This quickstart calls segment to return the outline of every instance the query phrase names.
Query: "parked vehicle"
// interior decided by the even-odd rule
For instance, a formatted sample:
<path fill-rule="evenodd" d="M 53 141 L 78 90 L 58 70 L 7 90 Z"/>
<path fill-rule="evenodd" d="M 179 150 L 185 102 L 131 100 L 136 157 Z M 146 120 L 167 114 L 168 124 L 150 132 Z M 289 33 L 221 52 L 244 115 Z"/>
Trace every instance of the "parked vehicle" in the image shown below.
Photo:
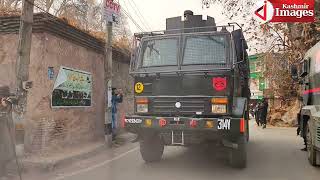
<path fill-rule="evenodd" d="M 315 166 L 320 164 L 320 41 L 317 44 L 307 51 L 304 58 L 298 66 L 293 65 L 291 69 L 292 78 L 300 83 L 301 89 L 301 98 L 300 98 L 302 106 L 298 115 L 298 119 L 300 127 L 300 135 L 306 140 L 308 159 L 311 165 Z"/>

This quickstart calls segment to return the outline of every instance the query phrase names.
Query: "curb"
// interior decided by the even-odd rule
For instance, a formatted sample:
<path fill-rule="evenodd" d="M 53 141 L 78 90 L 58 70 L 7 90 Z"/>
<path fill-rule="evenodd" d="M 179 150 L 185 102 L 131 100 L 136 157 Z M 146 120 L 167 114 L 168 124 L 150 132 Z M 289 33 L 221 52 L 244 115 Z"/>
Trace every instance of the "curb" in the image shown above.
<path fill-rule="evenodd" d="M 23 171 L 26 172 L 35 171 L 46 172 L 51 171 L 58 167 L 59 166 L 70 164 L 76 161 L 89 158 L 94 155 L 108 149 L 108 146 L 105 144 L 101 143 L 99 146 L 87 152 L 85 152 L 74 155 L 56 160 L 51 160 L 53 161 L 48 160 L 44 160 L 40 162 L 31 161 L 27 159 L 23 159 L 21 160 L 22 166 Z"/>
<path fill-rule="evenodd" d="M 52 171 L 58 167 L 71 164 L 77 161 L 87 159 L 95 155 L 104 151 L 108 151 L 110 148 L 106 142 L 103 143 L 100 144 L 102 145 L 97 145 L 97 147 L 85 152 L 73 155 L 63 158 L 51 161 L 46 159 L 38 161 L 31 160 L 27 158 L 23 159 L 24 158 L 20 159 L 21 165 L 24 173 L 27 173 L 31 171 L 42 172 L 47 172 Z M 122 132 L 116 137 L 118 137 L 116 141 L 113 144 L 111 148 L 118 148 L 128 143 L 131 143 L 132 140 L 135 139 L 136 135 L 131 133 L 126 132 Z"/>

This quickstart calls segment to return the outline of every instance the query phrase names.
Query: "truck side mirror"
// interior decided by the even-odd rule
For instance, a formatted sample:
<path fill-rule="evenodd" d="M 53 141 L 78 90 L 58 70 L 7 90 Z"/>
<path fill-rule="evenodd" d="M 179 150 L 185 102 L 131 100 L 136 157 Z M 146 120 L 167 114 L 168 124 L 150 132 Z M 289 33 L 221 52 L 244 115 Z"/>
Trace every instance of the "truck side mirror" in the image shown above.
<path fill-rule="evenodd" d="M 308 75 L 310 70 L 310 61 L 311 61 L 309 57 L 307 60 L 306 58 L 303 62 L 302 67 L 302 71 L 300 75 L 302 77 L 304 77 Z"/>
<path fill-rule="evenodd" d="M 295 81 L 299 80 L 298 79 L 298 70 L 296 65 L 291 65 L 291 78 Z"/>

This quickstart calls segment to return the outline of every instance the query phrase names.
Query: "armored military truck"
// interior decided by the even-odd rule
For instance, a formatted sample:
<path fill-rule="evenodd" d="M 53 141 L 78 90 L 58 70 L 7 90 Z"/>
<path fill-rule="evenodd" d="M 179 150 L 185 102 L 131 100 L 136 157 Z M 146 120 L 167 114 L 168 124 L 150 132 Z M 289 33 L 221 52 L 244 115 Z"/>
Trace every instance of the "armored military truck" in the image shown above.
<path fill-rule="evenodd" d="M 300 127 L 300 134 L 305 140 L 307 147 L 308 160 L 312 166 L 320 165 L 320 41 L 317 44 L 307 51 L 304 58 L 299 65 L 293 65 L 291 71 L 293 79 L 297 81 L 301 86 L 301 98 L 300 98 L 302 106 L 298 115 L 298 119 Z"/>
<path fill-rule="evenodd" d="M 147 162 L 160 161 L 165 146 L 189 146 L 208 143 L 221 144 L 230 154 L 230 162 L 232 166 L 242 168 L 246 166 L 246 145 L 249 138 L 248 115 L 248 99 L 250 95 L 248 80 L 249 70 L 247 50 L 247 44 L 242 33 L 240 26 L 235 23 L 230 23 L 223 26 L 216 26 L 214 18 L 208 16 L 204 21 L 201 15 L 194 15 L 192 11 L 185 11 L 183 21 L 181 16 L 166 19 L 166 30 L 162 31 L 139 33 L 135 34 L 135 48 L 132 56 L 130 72 L 134 79 L 134 100 L 135 114 L 124 117 L 124 126 L 128 131 L 138 134 L 142 158 Z"/>

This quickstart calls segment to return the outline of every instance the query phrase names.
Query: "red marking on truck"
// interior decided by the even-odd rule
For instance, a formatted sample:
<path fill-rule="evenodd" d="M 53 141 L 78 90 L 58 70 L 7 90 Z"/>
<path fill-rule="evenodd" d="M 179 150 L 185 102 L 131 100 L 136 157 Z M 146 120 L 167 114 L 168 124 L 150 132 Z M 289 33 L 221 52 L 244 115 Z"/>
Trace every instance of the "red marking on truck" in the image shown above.
<path fill-rule="evenodd" d="M 167 123 L 168 122 L 164 119 L 160 119 L 159 122 L 160 127 L 164 127 Z"/>
<path fill-rule="evenodd" d="M 313 88 L 315 89 L 311 89 L 303 91 L 303 94 L 306 95 L 312 93 L 320 92 L 320 88 Z"/>
<path fill-rule="evenodd" d="M 243 133 L 245 132 L 245 122 L 244 118 L 241 118 L 240 121 L 240 132 Z"/>
<path fill-rule="evenodd" d="M 213 78 L 212 79 L 212 84 L 214 89 L 218 91 L 222 91 L 222 90 L 226 89 L 227 85 L 227 81 L 226 77 L 215 77 Z"/>

